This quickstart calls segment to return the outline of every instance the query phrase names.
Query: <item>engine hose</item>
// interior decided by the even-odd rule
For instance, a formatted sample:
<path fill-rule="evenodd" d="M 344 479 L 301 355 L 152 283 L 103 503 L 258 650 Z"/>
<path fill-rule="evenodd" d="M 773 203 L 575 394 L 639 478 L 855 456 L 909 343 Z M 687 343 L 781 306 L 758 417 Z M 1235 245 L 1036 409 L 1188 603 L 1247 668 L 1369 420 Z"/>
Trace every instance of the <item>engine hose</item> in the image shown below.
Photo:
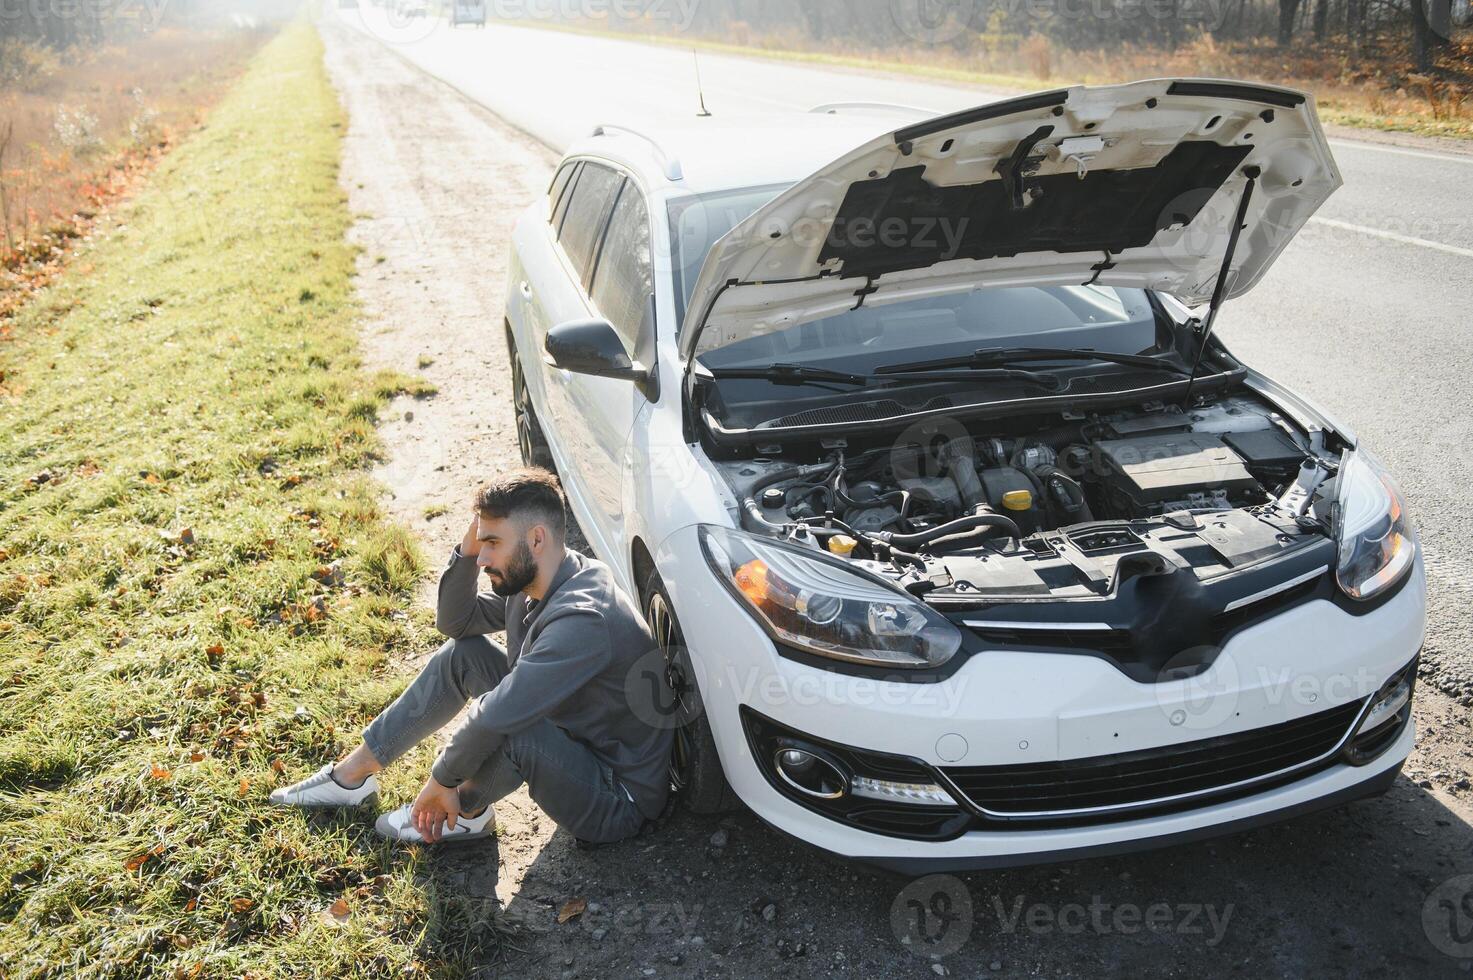
<path fill-rule="evenodd" d="M 983 528 L 993 528 L 1007 532 L 1014 539 L 1021 537 L 1019 526 L 1008 517 L 993 513 L 969 515 L 925 531 L 909 534 L 884 533 L 875 536 L 888 545 L 903 548 L 917 548 L 961 533 Z"/>
<path fill-rule="evenodd" d="M 757 501 L 758 496 L 768 487 L 787 480 L 808 480 L 815 477 L 822 477 L 822 482 L 826 482 L 828 477 L 840 464 L 835 461 L 803 466 L 791 467 L 768 474 L 755 483 L 742 504 L 745 515 L 754 530 L 782 531 L 783 525 L 768 521 Z"/>
<path fill-rule="evenodd" d="M 906 562 L 912 565 L 924 574 L 928 571 L 924 559 L 916 554 L 891 547 L 888 551 L 889 558 L 898 565 L 902 561 Z"/>
<path fill-rule="evenodd" d="M 1070 498 L 1069 502 L 1060 504 L 1079 522 L 1087 522 L 1094 519 L 1081 485 L 1071 477 L 1056 467 L 1049 465 L 1036 468 L 1037 476 L 1044 481 L 1061 489 L 1064 496 Z"/>
<path fill-rule="evenodd" d="M 1034 469 L 1017 467 L 1033 488 L 1033 498 L 1035 507 L 1041 510 L 1045 522 L 1050 525 L 1056 524 L 1053 502 L 1049 497 L 1043 482 Z"/>

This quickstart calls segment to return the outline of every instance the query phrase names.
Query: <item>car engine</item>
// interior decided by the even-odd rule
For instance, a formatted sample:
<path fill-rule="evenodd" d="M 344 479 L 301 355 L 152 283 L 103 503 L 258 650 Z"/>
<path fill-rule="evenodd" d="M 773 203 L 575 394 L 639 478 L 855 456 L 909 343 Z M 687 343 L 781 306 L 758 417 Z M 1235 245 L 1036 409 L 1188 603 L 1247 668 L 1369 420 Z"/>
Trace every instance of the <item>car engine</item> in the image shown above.
<path fill-rule="evenodd" d="M 1301 431 L 1266 401 L 1242 393 L 1188 410 L 1159 404 L 1107 414 L 1065 416 L 1011 423 L 1007 435 L 963 430 L 953 421 L 878 445 L 829 444 L 820 458 L 804 463 L 765 458 L 720 464 L 742 503 L 745 526 L 861 563 L 911 590 L 933 596 L 1085 595 L 1109 592 L 1120 576 L 1147 573 L 1164 563 L 1194 570 L 1204 579 L 1324 536 L 1323 502 L 1316 493 L 1337 465 L 1314 435 Z"/>

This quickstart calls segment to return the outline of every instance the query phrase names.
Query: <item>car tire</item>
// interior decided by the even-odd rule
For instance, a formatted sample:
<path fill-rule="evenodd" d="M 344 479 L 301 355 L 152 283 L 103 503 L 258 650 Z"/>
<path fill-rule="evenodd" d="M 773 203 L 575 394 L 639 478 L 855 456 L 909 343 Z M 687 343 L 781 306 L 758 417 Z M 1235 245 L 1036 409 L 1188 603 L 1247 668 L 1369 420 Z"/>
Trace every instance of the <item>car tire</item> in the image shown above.
<path fill-rule="evenodd" d="M 667 677 L 676 696 L 676 728 L 670 768 L 670 781 L 677 804 L 697 814 L 710 815 L 726 813 L 740 808 L 741 804 L 725 778 L 708 719 L 703 708 L 690 655 L 683 642 L 683 636 L 660 575 L 653 571 L 647 580 L 642 593 L 642 608 L 656 642 L 665 652 Z"/>
<path fill-rule="evenodd" d="M 512 333 L 508 324 L 506 328 L 506 341 L 511 366 L 513 407 L 520 453 L 524 465 L 556 470 L 551 451 L 536 415 Z"/>

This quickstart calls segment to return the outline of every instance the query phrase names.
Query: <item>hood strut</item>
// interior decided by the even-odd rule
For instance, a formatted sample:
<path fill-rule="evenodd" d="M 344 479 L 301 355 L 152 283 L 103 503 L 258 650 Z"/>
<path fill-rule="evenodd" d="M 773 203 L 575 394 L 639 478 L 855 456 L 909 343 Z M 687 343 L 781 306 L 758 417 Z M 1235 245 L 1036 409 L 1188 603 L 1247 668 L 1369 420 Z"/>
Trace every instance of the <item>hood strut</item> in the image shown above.
<path fill-rule="evenodd" d="M 1249 166 L 1242 169 L 1246 182 L 1229 235 L 1223 260 L 1210 302 L 1207 316 L 1202 329 L 1202 338 L 1191 372 L 1182 405 L 1183 409 L 1190 408 L 1192 391 L 1201 362 L 1205 354 L 1226 287 L 1226 281 L 1256 182 L 1262 172 L 1258 166 Z"/>

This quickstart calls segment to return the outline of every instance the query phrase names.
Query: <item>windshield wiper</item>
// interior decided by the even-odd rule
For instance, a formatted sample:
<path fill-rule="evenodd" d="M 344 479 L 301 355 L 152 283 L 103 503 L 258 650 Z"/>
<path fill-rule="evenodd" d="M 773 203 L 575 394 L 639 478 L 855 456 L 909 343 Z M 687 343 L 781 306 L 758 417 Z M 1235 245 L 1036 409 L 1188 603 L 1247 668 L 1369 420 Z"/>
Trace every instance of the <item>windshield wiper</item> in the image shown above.
<path fill-rule="evenodd" d="M 888 387 L 897 382 L 910 383 L 972 381 L 1018 381 L 1062 392 L 1066 384 L 1058 376 L 1034 371 L 1000 368 L 988 368 L 968 370 L 905 370 L 896 368 L 875 376 L 875 380 L 882 383 L 876 387 Z"/>
<path fill-rule="evenodd" d="M 1039 348 L 1003 348 L 999 349 L 980 349 L 969 354 L 946 358 L 884 366 L 878 369 L 876 373 L 883 375 L 901 374 L 909 372 L 958 368 L 978 368 L 992 365 L 1060 360 L 1099 361 L 1172 372 L 1185 376 L 1191 375 L 1187 369 L 1149 355 L 1120 354 L 1100 351 Z"/>
<path fill-rule="evenodd" d="M 888 387 L 914 383 L 970 381 L 1019 381 L 1057 390 L 1062 390 L 1062 382 L 1055 376 L 1039 372 L 1002 368 L 973 369 L 969 371 L 947 370 L 931 371 L 892 369 L 883 374 L 857 374 L 795 364 L 780 363 L 763 367 L 742 367 L 710 369 L 710 375 L 716 379 L 748 379 L 765 380 L 777 385 L 810 385 L 843 384 L 859 386 Z"/>
<path fill-rule="evenodd" d="M 812 383 L 833 383 L 857 385 L 867 385 L 877 379 L 873 376 L 857 374 L 788 363 L 779 363 L 764 367 L 738 368 L 710 368 L 711 377 L 718 379 L 745 379 L 766 380 L 776 384 L 802 385 Z"/>

